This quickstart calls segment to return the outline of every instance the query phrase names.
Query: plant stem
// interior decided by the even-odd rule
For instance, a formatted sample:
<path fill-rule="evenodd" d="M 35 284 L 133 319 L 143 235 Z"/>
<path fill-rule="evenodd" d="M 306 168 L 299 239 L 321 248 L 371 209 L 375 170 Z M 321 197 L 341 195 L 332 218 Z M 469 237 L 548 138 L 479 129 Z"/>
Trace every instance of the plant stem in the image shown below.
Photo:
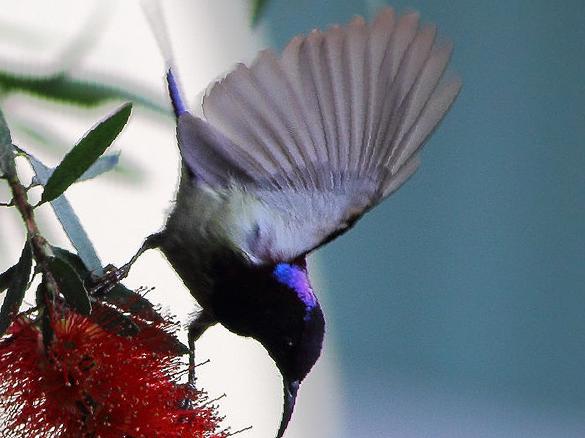
<path fill-rule="evenodd" d="M 55 297 L 59 290 L 58 286 L 48 266 L 49 258 L 53 255 L 50 247 L 45 239 L 41 234 L 35 220 L 33 208 L 28 201 L 27 191 L 20 181 L 17 175 L 10 175 L 7 180 L 12 192 L 14 206 L 17 208 L 21 215 L 27 231 L 28 237 L 32 246 L 33 256 L 44 277 L 47 288 L 51 296 Z"/>

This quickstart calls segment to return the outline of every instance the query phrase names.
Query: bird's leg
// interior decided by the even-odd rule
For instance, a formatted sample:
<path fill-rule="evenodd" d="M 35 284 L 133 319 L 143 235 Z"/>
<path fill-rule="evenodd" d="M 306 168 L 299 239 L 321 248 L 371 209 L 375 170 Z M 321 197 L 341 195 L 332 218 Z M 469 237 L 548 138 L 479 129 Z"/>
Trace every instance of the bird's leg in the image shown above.
<path fill-rule="evenodd" d="M 145 240 L 140 248 L 136 253 L 130 260 L 129 262 L 124 265 L 118 270 L 121 274 L 120 280 L 127 276 L 132 266 L 143 253 L 150 249 L 154 249 L 160 246 L 162 238 L 162 233 L 156 233 L 148 236 Z"/>
<path fill-rule="evenodd" d="M 104 275 L 96 279 L 96 285 L 89 291 L 91 295 L 102 294 L 106 293 L 127 276 L 132 266 L 145 251 L 159 247 L 162 237 L 162 233 L 156 233 L 147 237 L 138 251 L 134 254 L 130 260 L 120 268 L 116 268 L 112 265 L 108 266 Z"/>
<path fill-rule="evenodd" d="M 194 388 L 196 379 L 195 372 L 196 365 L 195 362 L 195 343 L 204 332 L 206 329 L 215 324 L 215 320 L 209 313 L 204 310 L 203 309 L 190 324 L 188 330 L 189 363 L 188 384 Z"/>
<path fill-rule="evenodd" d="M 189 365 L 188 374 L 188 381 L 187 386 L 191 391 L 195 391 L 195 384 L 196 380 L 195 371 L 196 366 L 195 361 L 195 342 L 204 332 L 208 328 L 216 322 L 214 318 L 209 313 L 204 310 L 203 309 L 190 324 L 188 330 Z M 193 405 L 192 401 L 188 395 L 187 398 L 183 401 L 182 406 L 185 409 L 191 409 Z"/>

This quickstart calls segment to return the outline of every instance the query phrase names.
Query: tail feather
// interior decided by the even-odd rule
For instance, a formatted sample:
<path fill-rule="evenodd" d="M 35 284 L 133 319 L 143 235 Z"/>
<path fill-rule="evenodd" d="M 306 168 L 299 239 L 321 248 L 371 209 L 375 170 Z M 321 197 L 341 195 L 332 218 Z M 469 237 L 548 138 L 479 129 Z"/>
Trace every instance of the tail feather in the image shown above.
<path fill-rule="evenodd" d="M 141 4 L 146 17 L 149 23 L 164 60 L 166 68 L 166 79 L 169 93 L 175 116 L 178 119 L 181 114 L 187 112 L 187 108 L 182 97 L 182 94 L 175 73 L 174 60 L 168 29 L 166 25 L 164 14 L 159 0 L 142 0 Z"/>
<path fill-rule="evenodd" d="M 187 112 L 187 109 L 182 98 L 182 95 L 171 66 L 167 71 L 166 77 L 168 90 L 172 105 L 175 116 L 178 119 L 181 114 Z"/>

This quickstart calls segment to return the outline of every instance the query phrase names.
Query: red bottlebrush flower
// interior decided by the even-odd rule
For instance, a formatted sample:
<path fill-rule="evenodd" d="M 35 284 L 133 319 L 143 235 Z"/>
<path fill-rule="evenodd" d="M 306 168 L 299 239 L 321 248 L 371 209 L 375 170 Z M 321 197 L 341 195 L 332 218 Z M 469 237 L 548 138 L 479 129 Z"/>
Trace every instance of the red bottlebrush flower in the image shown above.
<path fill-rule="evenodd" d="M 219 419 L 213 408 L 204 405 L 205 395 L 176 382 L 180 366 L 175 355 L 153 350 L 138 338 L 126 338 L 105 330 L 89 318 L 65 310 L 64 315 L 52 317 L 53 337 L 49 346 L 45 349 L 41 332 L 32 320 L 21 317 L 12 324 L 8 336 L 0 344 L 0 435 L 4 437 L 14 436 L 119 438 L 124 437 L 181 437 L 224 438 L 227 434 L 218 428 Z M 195 400 L 195 407 L 185 409 L 180 407 L 184 399 Z"/>

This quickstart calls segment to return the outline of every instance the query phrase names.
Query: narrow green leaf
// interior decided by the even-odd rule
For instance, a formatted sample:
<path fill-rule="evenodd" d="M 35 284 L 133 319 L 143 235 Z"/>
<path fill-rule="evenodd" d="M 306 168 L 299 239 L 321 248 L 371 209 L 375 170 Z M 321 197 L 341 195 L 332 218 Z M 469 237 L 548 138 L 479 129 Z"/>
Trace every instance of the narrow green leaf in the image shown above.
<path fill-rule="evenodd" d="M 45 126 L 40 126 L 37 120 L 30 120 L 24 117 L 19 117 L 11 121 L 12 131 L 27 137 L 27 139 L 42 146 L 47 151 L 53 153 L 58 153 L 61 155 L 70 148 L 64 146 L 66 141 L 49 128 Z M 126 157 L 124 163 L 120 163 L 120 152 L 113 152 L 115 153 L 105 155 L 98 160 L 77 182 L 83 181 L 87 179 L 86 174 L 93 171 L 92 167 L 97 166 L 102 170 L 107 163 L 113 165 L 112 169 L 105 169 L 105 172 L 113 170 L 114 176 L 126 182 L 137 184 L 144 180 L 143 169 L 130 157 Z"/>
<path fill-rule="evenodd" d="M 153 351 L 166 354 L 181 355 L 189 354 L 190 350 L 187 346 L 180 342 L 176 336 L 161 329 L 158 329 L 155 336 L 147 337 L 149 336 L 143 336 L 141 343 Z M 139 329 L 148 332 L 152 328 L 152 324 L 147 324 L 140 320 L 136 319 L 135 321 Z"/>
<path fill-rule="evenodd" d="M 12 282 L 18 266 L 18 264 L 13 266 L 1 274 L 0 275 L 0 292 L 2 292 L 8 288 Z"/>
<path fill-rule="evenodd" d="M 39 310 L 39 315 L 41 323 L 41 329 L 43 344 L 46 351 L 50 345 L 54 335 L 53 331 L 51 318 L 50 313 L 51 313 L 47 307 L 48 302 L 47 301 L 49 297 L 46 285 L 43 281 L 38 286 L 36 292 L 36 299 L 37 307 Z"/>
<path fill-rule="evenodd" d="M 88 315 L 91 311 L 91 304 L 88 296 L 81 279 L 77 274 L 73 267 L 62 259 L 57 257 L 52 257 L 49 261 L 49 268 L 55 279 L 59 287 L 61 293 L 64 297 L 68 305 L 75 309 L 81 314 Z"/>
<path fill-rule="evenodd" d="M 101 327 L 110 332 L 120 336 L 129 337 L 133 337 L 138 335 L 143 331 L 143 335 L 140 340 L 140 344 L 148 348 L 152 351 L 165 354 L 182 355 L 189 353 L 189 348 L 178 340 L 174 333 L 168 331 L 161 325 L 146 321 L 132 314 L 125 314 L 121 312 L 117 308 L 98 301 L 94 303 L 91 318 Z"/>
<path fill-rule="evenodd" d="M 112 98 L 111 91 L 105 87 L 101 87 L 90 83 L 85 83 L 73 80 L 63 73 L 49 76 L 33 77 L 23 76 L 4 71 L 0 71 L 0 85 L 4 92 L 23 91 L 40 97 L 62 101 L 68 103 L 87 106 L 93 106 Z"/>
<path fill-rule="evenodd" d="M 123 337 L 132 337 L 137 335 L 140 331 L 140 329 L 136 323 L 134 323 L 130 317 L 125 315 L 115 308 L 100 302 L 95 302 L 93 306 L 92 315 L 92 321 L 94 321 L 107 331 Z"/>
<path fill-rule="evenodd" d="M 12 143 L 10 132 L 6 122 L 4 118 L 3 112 L 0 110 L 0 145 L 11 145 Z"/>
<path fill-rule="evenodd" d="M 62 195 L 50 202 L 50 203 L 67 236 L 76 250 L 83 263 L 88 270 L 98 275 L 102 275 L 103 271 L 101 262 L 89 238 L 71 205 L 64 195 Z M 39 181 L 42 185 L 46 184 L 51 174 L 51 170 L 32 155 L 28 154 L 28 158 L 32 166 Z"/>
<path fill-rule="evenodd" d="M 72 184 L 88 170 L 92 164 L 96 161 L 111 144 L 121 131 L 127 122 L 131 112 L 132 104 L 128 103 L 123 106 L 117 111 L 99 124 L 94 128 L 83 138 L 77 144 L 64 158 L 61 163 L 57 166 L 47 182 L 41 198 L 41 202 L 51 201 L 59 196 Z"/>
<path fill-rule="evenodd" d="M 100 298 L 105 301 L 112 304 L 129 313 L 144 319 L 155 322 L 163 322 L 164 318 L 158 313 L 151 302 L 138 293 L 127 288 L 119 282 L 109 291 Z"/>
<path fill-rule="evenodd" d="M 252 0 L 252 26 L 256 26 L 257 25 L 269 2 L 269 0 Z"/>
<path fill-rule="evenodd" d="M 119 283 L 106 293 L 97 295 L 93 298 L 110 303 L 122 310 L 140 318 L 155 322 L 160 322 L 164 321 L 163 316 L 159 315 L 152 303 L 141 295 L 129 289 L 120 283 Z M 67 250 L 57 247 L 52 247 L 54 256 L 61 259 L 71 266 L 83 281 L 87 280 L 91 276 L 91 272 L 87 269 L 79 256 Z"/>
<path fill-rule="evenodd" d="M 32 266 L 32 252 L 30 244 L 27 240 L 15 269 L 13 277 L 0 311 L 0 335 L 3 335 L 10 325 L 15 316 L 17 315 L 23 300 L 29 280 Z"/>
<path fill-rule="evenodd" d="M 74 270 L 78 276 L 83 282 L 90 277 L 91 274 L 84 264 L 82 260 L 78 255 L 71 252 L 65 249 L 54 246 L 50 246 L 54 256 L 62 260 L 71 266 Z"/>
<path fill-rule="evenodd" d="M 0 109 L 0 177 L 5 176 L 9 177 L 15 175 L 16 171 L 14 157 L 14 152 L 10 132 L 3 115 L 2 111 Z"/>
<path fill-rule="evenodd" d="M 169 108 L 159 104 L 153 100 L 140 94 L 132 93 L 118 87 L 89 81 L 84 81 L 73 79 L 66 73 L 61 73 L 49 76 L 28 77 L 0 70 L 0 88 L 4 93 L 15 92 L 25 92 L 43 98 L 62 102 L 68 104 L 91 107 L 116 99 L 123 100 L 131 100 L 137 104 L 157 112 L 170 115 Z"/>

